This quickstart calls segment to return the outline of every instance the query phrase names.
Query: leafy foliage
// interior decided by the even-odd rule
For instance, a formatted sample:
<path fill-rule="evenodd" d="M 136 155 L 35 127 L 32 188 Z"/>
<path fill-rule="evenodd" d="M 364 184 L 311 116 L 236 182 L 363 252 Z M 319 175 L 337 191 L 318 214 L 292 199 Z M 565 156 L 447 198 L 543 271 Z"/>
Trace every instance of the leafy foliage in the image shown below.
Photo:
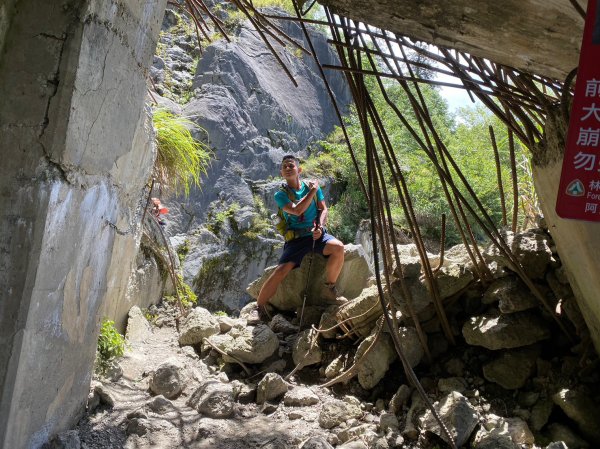
<path fill-rule="evenodd" d="M 123 356 L 126 346 L 126 339 L 116 330 L 114 321 L 106 319 L 104 319 L 101 325 L 100 333 L 98 338 L 97 349 L 97 365 L 100 372 L 104 372 L 111 362 L 116 359 Z"/>
<path fill-rule="evenodd" d="M 174 115 L 163 109 L 158 109 L 154 111 L 153 119 L 157 137 L 158 156 L 154 168 L 155 176 L 162 184 L 172 186 L 176 192 L 182 192 L 187 196 L 193 184 L 199 188 L 201 175 L 205 174 L 211 157 L 211 152 L 207 145 L 195 140 L 188 128 L 196 126 L 192 121 Z"/>
<path fill-rule="evenodd" d="M 494 127 L 501 163 L 501 170 L 508 217 L 510 221 L 512 203 L 512 192 L 507 132 L 505 126 L 483 106 L 460 109 L 455 117 L 449 112 L 446 102 L 434 86 L 422 86 L 422 92 L 438 134 L 496 225 L 501 225 L 502 215 L 494 158 L 488 128 L 490 124 Z M 453 220 L 435 167 L 383 97 L 378 86 L 367 80 L 367 84 L 388 135 L 409 190 L 419 225 L 424 236 L 434 247 L 441 236 L 440 222 L 443 212 L 447 215 L 446 245 L 450 246 L 460 242 L 460 235 Z M 338 203 L 330 207 L 329 226 L 332 232 L 344 241 L 352 241 L 361 220 L 369 216 L 367 205 L 341 131 L 337 129 L 322 145 L 323 151 L 319 154 L 311 156 L 304 166 L 306 172 L 319 176 L 326 176 L 345 184 L 346 188 Z M 359 170 L 366 181 L 366 169 L 364 161 L 365 146 L 363 134 L 356 114 L 352 113 L 346 120 L 348 134 L 358 160 Z M 382 162 L 385 181 L 394 222 L 402 228 L 408 228 L 408 222 L 403 212 L 397 190 L 390 173 Z M 390 83 L 385 85 L 387 94 L 416 130 L 420 130 L 406 94 L 399 86 Z M 524 168 L 527 164 L 520 163 L 518 171 L 519 178 L 526 188 L 530 176 Z M 453 178 L 459 190 L 466 196 L 467 188 L 460 180 L 456 172 L 452 171 Z M 468 217 L 477 239 L 482 239 L 484 235 L 472 217 Z M 522 147 L 517 144 L 517 160 L 527 160 L 527 156 Z M 421 132 L 417 131 L 418 138 L 424 138 Z"/>

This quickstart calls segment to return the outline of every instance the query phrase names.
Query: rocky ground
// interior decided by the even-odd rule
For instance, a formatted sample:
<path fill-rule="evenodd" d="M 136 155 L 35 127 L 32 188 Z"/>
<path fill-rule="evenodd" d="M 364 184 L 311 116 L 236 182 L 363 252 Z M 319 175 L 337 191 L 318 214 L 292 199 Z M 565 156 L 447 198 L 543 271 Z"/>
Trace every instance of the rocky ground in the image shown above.
<path fill-rule="evenodd" d="M 72 448 L 290 448 L 443 448 L 449 446 L 422 397 L 407 380 L 387 332 L 380 330 L 380 313 L 369 311 L 377 296 L 371 280 L 363 278 L 364 287 L 356 294 L 356 281 L 365 276 L 342 277 L 341 289 L 351 298 L 342 306 L 307 305 L 301 331 L 298 327 L 296 284 L 304 283 L 302 266 L 273 300 L 280 310 L 269 323 L 252 323 L 252 302 L 235 318 L 217 316 L 197 306 L 183 319 L 175 306 L 166 303 L 145 313 L 134 307 L 130 313 L 127 336 L 130 345 L 125 355 L 109 372 L 93 381 L 87 413 L 76 429 L 59 436 L 53 447 Z M 574 309 L 549 237 L 541 229 L 506 237 L 525 268 L 548 298 L 563 296 L 551 305 L 563 313 L 566 327 L 584 337 L 584 342 L 570 342 L 545 310 L 532 300 L 530 293 L 489 248 L 485 254 L 496 280 L 484 286 L 474 280 L 468 264 L 461 262 L 460 249 L 449 250 L 438 279 L 455 344 L 447 344 L 429 313 L 425 299 L 419 306 L 418 284 L 423 281 L 410 245 L 402 245 L 404 274 L 411 287 L 427 339 L 427 352 L 420 345 L 417 333 L 405 313 L 398 314 L 403 351 L 425 391 L 460 448 L 592 448 L 600 445 L 598 359 L 586 341 L 579 314 Z M 345 326 L 346 338 L 340 327 L 317 335 L 310 323 L 325 329 L 349 315 L 363 317 Z M 347 247 L 352 273 L 360 273 L 360 252 L 356 247 Z M 395 294 L 392 281 L 392 296 L 401 310 L 404 299 Z M 248 288 L 251 296 L 263 280 Z M 303 368 L 289 375 L 298 364 Z"/>

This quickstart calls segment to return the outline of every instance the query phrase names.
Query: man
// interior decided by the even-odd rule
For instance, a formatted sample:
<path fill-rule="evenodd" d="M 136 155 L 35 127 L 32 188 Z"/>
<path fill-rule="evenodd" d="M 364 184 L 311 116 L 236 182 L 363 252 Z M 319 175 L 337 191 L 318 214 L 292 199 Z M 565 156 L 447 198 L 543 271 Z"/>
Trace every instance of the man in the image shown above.
<path fill-rule="evenodd" d="M 314 241 L 314 252 L 327 257 L 326 274 L 326 281 L 323 291 L 323 300 L 333 302 L 337 298 L 336 281 L 341 271 L 344 260 L 344 247 L 342 242 L 326 232 L 324 226 L 327 219 L 327 207 L 325 203 L 324 196 L 316 180 L 305 182 L 299 178 L 302 171 L 299 160 L 294 155 L 285 155 L 281 164 L 281 176 L 285 179 L 287 186 L 287 192 L 282 189 L 275 194 L 275 199 L 278 205 L 282 209 L 287 222 L 288 228 L 295 231 L 295 238 L 286 242 L 277 267 L 264 284 L 261 289 L 257 298 L 258 312 L 262 319 L 268 317 L 266 306 L 269 300 L 276 292 L 278 287 L 292 269 L 299 267 L 304 256 L 312 251 Z M 318 215 L 318 209 L 321 210 L 318 222 L 314 222 Z"/>

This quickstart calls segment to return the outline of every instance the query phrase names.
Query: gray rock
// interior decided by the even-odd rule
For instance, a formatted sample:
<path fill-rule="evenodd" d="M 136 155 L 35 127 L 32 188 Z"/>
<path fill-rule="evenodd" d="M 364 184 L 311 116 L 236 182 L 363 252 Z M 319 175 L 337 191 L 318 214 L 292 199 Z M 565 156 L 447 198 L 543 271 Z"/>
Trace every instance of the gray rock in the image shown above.
<path fill-rule="evenodd" d="M 336 316 L 337 321 L 344 321 L 347 327 L 360 337 L 368 337 L 371 333 L 374 323 L 381 315 L 381 308 L 379 305 L 379 296 L 377 286 L 371 286 L 364 289 L 358 297 L 349 301 L 338 309 Z"/>
<path fill-rule="evenodd" d="M 454 439 L 457 447 L 463 446 L 469 438 L 478 423 L 478 419 L 477 412 L 465 397 L 457 392 L 451 392 L 438 402 L 434 406 L 450 433 Z M 430 410 L 428 409 L 420 420 L 420 427 L 439 436 L 445 441 L 449 443 L 447 437 L 440 427 Z"/>
<path fill-rule="evenodd" d="M 460 393 L 464 393 L 466 386 L 466 382 L 464 378 L 458 377 L 453 377 L 449 378 L 440 378 L 438 381 L 438 388 L 441 393 L 448 393 L 454 391 L 456 391 Z"/>
<path fill-rule="evenodd" d="M 288 391 L 289 385 L 282 377 L 275 373 L 267 373 L 259 383 L 257 387 L 256 400 L 257 404 L 263 404 L 264 402 L 276 399 L 284 395 Z"/>
<path fill-rule="evenodd" d="M 480 346 L 494 350 L 515 348 L 529 345 L 548 338 L 550 334 L 547 324 L 537 315 L 527 312 L 520 312 L 508 315 L 501 314 L 497 312 L 488 315 L 475 317 L 472 318 L 463 325 L 462 332 L 467 344 Z"/>
<path fill-rule="evenodd" d="M 511 313 L 531 309 L 541 304 L 533 295 L 528 288 L 520 279 L 512 277 L 505 277 L 494 281 L 487 289 L 482 298 L 482 302 L 486 304 L 491 304 L 495 302 L 499 302 L 499 310 L 503 313 Z"/>
<path fill-rule="evenodd" d="M 526 422 L 522 419 L 515 417 L 510 418 L 505 418 L 505 422 L 507 423 L 508 431 L 510 435 L 513 442 L 519 447 L 525 446 L 529 446 L 534 445 L 535 439 L 528 426 Z"/>
<path fill-rule="evenodd" d="M 98 395 L 99 401 L 100 404 L 104 404 L 110 407 L 114 407 L 116 400 L 115 402 L 114 394 L 106 387 L 102 384 L 98 383 L 94 388 L 94 393 Z"/>
<path fill-rule="evenodd" d="M 152 392 L 157 395 L 162 395 L 167 398 L 172 399 L 177 397 L 181 392 L 184 386 L 182 373 L 183 369 L 183 365 L 179 362 L 173 359 L 161 364 L 155 371 L 150 378 L 149 387 Z"/>
<path fill-rule="evenodd" d="M 133 435 L 144 436 L 148 431 L 150 427 L 150 423 L 148 419 L 140 418 L 134 418 L 130 420 L 129 419 L 126 430 L 127 435 Z"/>
<path fill-rule="evenodd" d="M 398 420 L 395 414 L 391 413 L 385 413 L 385 412 L 380 415 L 379 422 L 379 427 L 382 432 L 387 432 L 387 429 L 398 430 L 399 426 Z"/>
<path fill-rule="evenodd" d="M 326 429 L 330 429 L 348 420 L 354 418 L 358 418 L 362 415 L 362 411 L 358 405 L 335 399 L 334 399 L 324 404 L 319 415 L 319 426 Z"/>
<path fill-rule="evenodd" d="M 68 431 L 62 432 L 53 438 L 49 446 L 49 449 L 81 449 L 81 443 L 78 431 L 74 430 L 70 430 Z"/>
<path fill-rule="evenodd" d="M 279 346 L 279 341 L 277 337 L 268 326 L 261 324 L 254 327 L 248 327 L 236 326 L 229 331 L 229 333 L 222 335 L 213 335 L 209 340 L 218 348 L 228 355 L 223 357 L 226 362 L 232 363 L 236 361 L 232 357 L 245 363 L 261 363 L 273 354 Z"/>
<path fill-rule="evenodd" d="M 331 379 L 336 377 L 342 373 L 344 369 L 346 362 L 348 359 L 348 354 L 341 354 L 337 356 L 326 366 L 324 371 L 326 378 Z"/>
<path fill-rule="evenodd" d="M 316 404 L 320 402 L 319 398 L 313 391 L 308 388 L 304 387 L 295 387 L 287 392 L 284 397 L 284 404 L 287 406 L 307 406 Z"/>
<path fill-rule="evenodd" d="M 373 388 L 383 378 L 389 367 L 390 363 L 395 360 L 397 356 L 393 343 L 389 334 L 382 332 L 375 343 L 376 333 L 374 329 L 374 333 L 360 343 L 355 356 L 355 360 L 361 360 L 357 371 L 359 384 L 367 390 Z"/>
<path fill-rule="evenodd" d="M 346 443 L 342 445 L 338 446 L 338 449 L 369 449 L 367 445 L 363 442 L 359 440 L 355 441 L 354 441 Z"/>
<path fill-rule="evenodd" d="M 197 389 L 186 403 L 189 407 L 193 408 L 199 412 L 212 418 L 230 418 L 234 413 L 234 395 L 233 388 L 230 384 L 226 384 L 215 381 L 207 381 Z"/>
<path fill-rule="evenodd" d="M 148 409 L 155 413 L 160 414 L 164 414 L 170 412 L 177 410 L 176 409 L 175 405 L 168 399 L 161 395 L 155 397 L 150 401 L 146 405 Z"/>
<path fill-rule="evenodd" d="M 456 377 L 464 377 L 464 363 L 461 359 L 457 358 L 453 358 L 444 363 L 444 367 L 449 374 Z"/>
<path fill-rule="evenodd" d="M 182 345 L 193 345 L 201 343 L 203 339 L 211 336 L 220 332 L 220 326 L 216 318 L 207 310 L 200 307 L 196 307 L 183 319 L 180 328 L 180 332 L 179 343 Z"/>
<path fill-rule="evenodd" d="M 372 433 L 376 432 L 377 428 L 374 424 L 357 424 L 356 419 L 348 421 L 346 424 L 350 427 L 340 429 L 336 434 L 340 442 L 344 443 L 353 441 L 359 439 L 364 441 L 367 440 L 366 436 Z"/>
<path fill-rule="evenodd" d="M 333 446 L 327 442 L 327 440 L 322 437 L 311 437 L 303 443 L 300 447 L 300 449 L 333 449 Z"/>
<path fill-rule="evenodd" d="M 225 333 L 232 329 L 233 327 L 237 322 L 236 320 L 232 318 L 227 316 L 217 315 L 216 318 L 220 328 L 220 333 Z"/>
<path fill-rule="evenodd" d="M 312 329 L 308 329 L 298 333 L 298 337 L 294 345 L 292 355 L 293 360 L 296 365 L 307 366 L 321 362 L 322 358 L 322 351 L 318 344 L 318 333 Z"/>
<path fill-rule="evenodd" d="M 488 381 L 497 383 L 506 389 L 518 389 L 523 387 L 528 379 L 534 372 L 536 367 L 537 351 L 530 349 L 523 349 L 521 350 L 511 350 L 503 352 L 499 357 L 483 366 L 483 372 L 484 376 Z"/>
<path fill-rule="evenodd" d="M 548 235 L 538 230 L 531 230 L 514 234 L 510 231 L 502 231 L 505 242 L 522 266 L 526 274 L 530 277 L 536 279 L 542 279 L 552 258 L 552 253 L 548 243 L 549 239 Z M 507 258 L 494 246 L 490 245 L 484 252 L 484 256 L 487 261 L 495 261 L 500 266 L 512 269 L 511 265 Z"/>
<path fill-rule="evenodd" d="M 407 384 L 402 384 L 398 389 L 391 399 L 389 405 L 389 411 L 395 414 L 397 414 L 401 411 L 403 406 L 407 403 L 407 401 L 410 397 L 412 390 Z"/>
<path fill-rule="evenodd" d="M 139 307 L 135 306 L 130 309 L 128 315 L 126 337 L 130 343 L 137 342 L 143 342 L 152 335 L 152 330 L 150 324 Z"/>
<path fill-rule="evenodd" d="M 577 423 L 579 429 L 585 437 L 593 441 L 600 441 L 600 426 L 598 426 L 598 418 L 600 415 L 600 406 L 594 402 L 592 398 L 587 392 L 582 389 L 563 389 L 552 396 L 552 400 L 564 411 L 567 416 Z"/>
<path fill-rule="evenodd" d="M 476 434 L 474 438 L 472 447 L 475 449 L 520 449 L 520 446 L 515 444 L 506 429 L 498 428 L 494 428 L 489 431 L 482 427 Z"/>
<path fill-rule="evenodd" d="M 274 315 L 268 326 L 276 333 L 282 333 L 286 335 L 292 334 L 298 332 L 298 327 L 292 324 L 280 314 Z"/>
<path fill-rule="evenodd" d="M 281 284 L 276 293 L 269 301 L 276 309 L 293 311 L 302 306 L 305 286 L 308 285 L 306 305 L 323 305 L 322 293 L 325 280 L 325 268 L 326 262 L 325 258 L 316 254 L 310 270 L 311 278 L 307 284 L 307 279 L 310 262 L 310 255 L 304 258 L 299 268 L 292 271 Z M 366 285 L 371 273 L 361 247 L 357 245 L 347 244 L 345 248 L 345 258 L 341 273 L 336 284 L 340 295 L 348 299 L 352 299 L 358 296 Z M 253 298 L 257 297 L 260 289 L 275 268 L 270 266 L 259 279 L 249 285 L 247 291 Z"/>

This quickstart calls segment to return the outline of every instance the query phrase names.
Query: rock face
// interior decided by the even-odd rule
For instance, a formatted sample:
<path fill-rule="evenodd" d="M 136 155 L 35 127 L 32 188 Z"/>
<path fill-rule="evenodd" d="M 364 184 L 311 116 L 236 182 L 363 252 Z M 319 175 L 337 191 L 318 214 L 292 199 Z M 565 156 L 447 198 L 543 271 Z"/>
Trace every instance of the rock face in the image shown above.
<path fill-rule="evenodd" d="M 147 73 L 156 44 L 165 3 L 122 0 L 111 2 L 70 2 L 63 7 L 29 0 L 17 2 L 11 0 L 0 5 L 0 152 L 4 160 L 0 172 L 0 203 L 2 208 L 0 242 L 0 377 L 3 392 L 0 402 L 0 433 L 3 447 L 38 447 L 50 436 L 76 422 L 85 406 L 91 374 L 100 318 L 119 309 L 119 321 L 124 321 L 133 302 L 126 296 L 129 277 L 135 266 L 144 189 L 153 162 L 152 127 L 144 106 Z"/>
<path fill-rule="evenodd" d="M 183 262 L 184 280 L 193 286 L 203 302 L 213 310 L 238 311 L 250 300 L 244 289 L 269 266 L 277 262 L 283 242 L 273 231 L 269 216 L 277 211 L 273 196 L 282 181 L 272 181 L 279 173 L 279 165 L 283 155 L 291 152 L 305 157 L 310 146 L 331 132 L 338 121 L 328 94 L 311 57 L 299 56 L 276 46 L 293 73 L 299 87 L 294 87 L 256 32 L 248 22 L 237 24 L 232 41 L 218 40 L 206 47 L 196 67 L 192 67 L 189 53 L 197 50 L 190 48 L 189 36 L 176 30 L 186 29 L 174 13 L 170 13 L 164 23 L 165 49 L 155 61 L 152 78 L 165 96 L 170 90 L 181 96 L 187 85 L 189 102 L 182 106 L 160 98 L 159 102 L 175 112 L 191 118 L 199 127 L 193 131 L 195 137 L 208 142 L 214 154 L 214 159 L 201 189 L 193 189 L 188 198 L 169 198 L 168 203 L 170 209 L 168 230 L 176 247 L 185 243 L 189 251 Z M 343 111 L 351 100 L 342 73 L 330 72 L 326 76 Z M 326 43 L 324 35 L 311 30 L 311 36 L 321 63 L 336 63 L 336 56 Z M 278 24 L 289 36 L 306 45 L 300 26 L 286 20 Z"/>

